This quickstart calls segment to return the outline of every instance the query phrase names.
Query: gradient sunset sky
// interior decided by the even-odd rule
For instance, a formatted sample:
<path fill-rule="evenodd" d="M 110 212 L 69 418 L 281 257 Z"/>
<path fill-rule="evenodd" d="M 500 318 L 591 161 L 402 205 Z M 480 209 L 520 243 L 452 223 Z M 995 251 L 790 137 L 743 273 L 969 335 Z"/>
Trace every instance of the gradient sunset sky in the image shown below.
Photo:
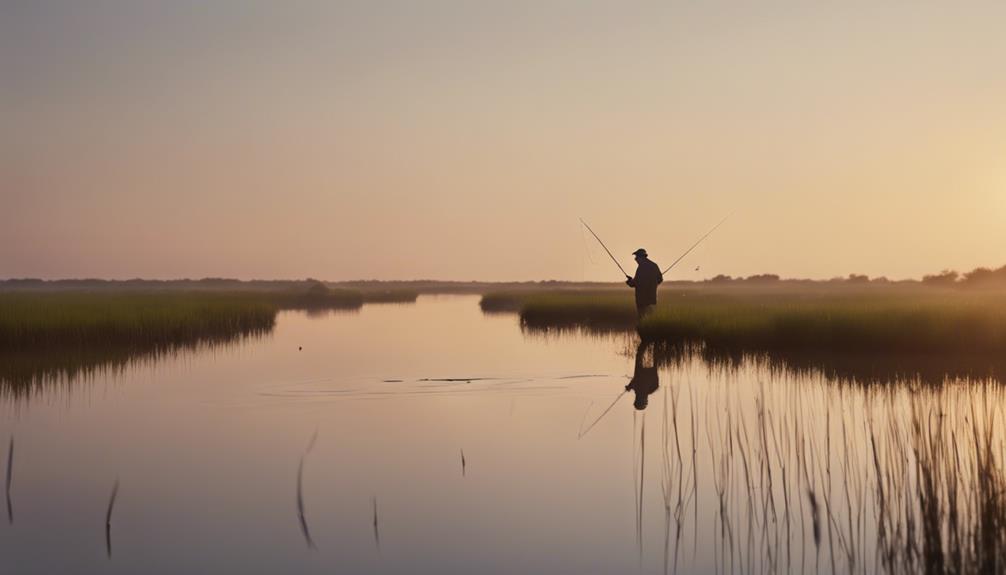
<path fill-rule="evenodd" d="M 674 275 L 680 279 L 761 273 L 817 278 L 860 273 L 903 279 L 941 270 L 1006 265 L 1006 2 L 702 2 L 476 1 L 0 0 L 0 277 L 185 277 L 510 280 L 619 280 L 617 269 L 587 249 L 577 218 L 583 216 L 629 267 L 632 249 L 643 246 L 665 266 L 727 213 L 735 213 Z"/>

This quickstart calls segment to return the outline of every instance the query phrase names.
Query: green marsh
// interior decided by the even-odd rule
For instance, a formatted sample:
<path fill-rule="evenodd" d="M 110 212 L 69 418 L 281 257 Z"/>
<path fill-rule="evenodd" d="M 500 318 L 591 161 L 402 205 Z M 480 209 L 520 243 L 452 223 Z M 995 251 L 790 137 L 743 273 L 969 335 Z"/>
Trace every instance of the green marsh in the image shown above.
<path fill-rule="evenodd" d="M 868 289 L 667 289 L 660 292 L 658 306 L 639 323 L 630 290 L 558 290 L 523 293 L 490 293 L 483 297 L 483 311 L 517 310 L 523 327 L 534 330 L 580 329 L 590 331 L 629 331 L 636 329 L 646 339 L 698 343 L 723 349 L 780 351 L 789 350 L 838 352 L 992 354 L 1006 351 L 1006 292 L 892 287 L 876 287 Z"/>

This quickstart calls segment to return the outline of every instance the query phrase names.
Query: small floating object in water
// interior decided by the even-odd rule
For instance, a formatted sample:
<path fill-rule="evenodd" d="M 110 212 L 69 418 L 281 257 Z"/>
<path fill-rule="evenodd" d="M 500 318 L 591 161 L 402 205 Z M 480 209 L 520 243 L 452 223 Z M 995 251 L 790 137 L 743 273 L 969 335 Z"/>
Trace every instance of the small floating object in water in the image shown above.
<path fill-rule="evenodd" d="M 465 477 L 466 475 L 466 459 L 464 454 L 463 449 L 460 450 L 462 469 L 462 476 Z"/>
<path fill-rule="evenodd" d="M 302 350 L 302 346 L 298 346 L 298 351 L 301 351 Z"/>

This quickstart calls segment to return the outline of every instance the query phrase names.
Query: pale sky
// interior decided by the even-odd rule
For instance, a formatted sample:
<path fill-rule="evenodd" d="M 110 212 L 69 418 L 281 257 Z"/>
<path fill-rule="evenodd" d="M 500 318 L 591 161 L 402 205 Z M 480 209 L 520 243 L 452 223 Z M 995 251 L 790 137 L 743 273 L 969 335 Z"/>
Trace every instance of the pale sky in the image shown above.
<path fill-rule="evenodd" d="M 734 216 L 674 273 L 678 279 L 762 273 L 818 278 L 857 273 L 903 278 L 941 270 L 1006 265 L 1006 2 L 678 2 L 502 1 L 0 0 L 0 277 L 184 277 L 508 280 L 614 280 L 621 276 L 610 262 L 587 250 L 577 218 L 583 216 L 629 268 L 632 249 L 644 247 L 665 266 L 728 212 Z"/>

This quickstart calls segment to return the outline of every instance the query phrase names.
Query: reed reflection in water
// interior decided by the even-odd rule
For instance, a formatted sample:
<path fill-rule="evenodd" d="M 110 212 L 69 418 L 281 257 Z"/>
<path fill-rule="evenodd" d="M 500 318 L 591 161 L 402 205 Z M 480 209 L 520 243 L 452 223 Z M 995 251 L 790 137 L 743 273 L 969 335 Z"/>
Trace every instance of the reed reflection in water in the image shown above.
<path fill-rule="evenodd" d="M 186 355 L 194 355 L 221 349 L 266 337 L 271 333 L 271 329 L 254 329 L 223 336 L 159 345 L 128 346 L 124 345 L 94 345 L 86 348 L 52 349 L 0 353 L 0 401 L 14 403 L 30 400 L 33 396 L 46 395 L 59 391 L 69 392 L 75 386 L 99 379 L 113 379 L 136 367 L 153 366 L 163 361 L 170 361 Z"/>
<path fill-rule="evenodd" d="M 1003 407 L 1006 403 L 1006 388 L 996 380 L 961 380 L 926 386 L 919 378 L 883 385 L 842 385 L 821 370 L 815 379 L 800 371 L 780 372 L 777 364 L 753 363 L 755 373 L 776 376 L 752 391 L 726 385 L 697 390 L 686 380 L 665 382 L 660 444 L 662 465 L 660 482 L 665 524 L 664 570 L 676 571 L 683 533 L 691 532 L 696 546 L 706 525 L 698 518 L 713 514 L 713 541 L 708 546 L 719 572 L 848 572 L 939 573 L 1000 572 L 1006 545 L 1006 474 L 1003 459 Z M 637 411 L 634 420 L 634 469 L 638 541 L 642 555 L 647 430 L 644 411 Z"/>

